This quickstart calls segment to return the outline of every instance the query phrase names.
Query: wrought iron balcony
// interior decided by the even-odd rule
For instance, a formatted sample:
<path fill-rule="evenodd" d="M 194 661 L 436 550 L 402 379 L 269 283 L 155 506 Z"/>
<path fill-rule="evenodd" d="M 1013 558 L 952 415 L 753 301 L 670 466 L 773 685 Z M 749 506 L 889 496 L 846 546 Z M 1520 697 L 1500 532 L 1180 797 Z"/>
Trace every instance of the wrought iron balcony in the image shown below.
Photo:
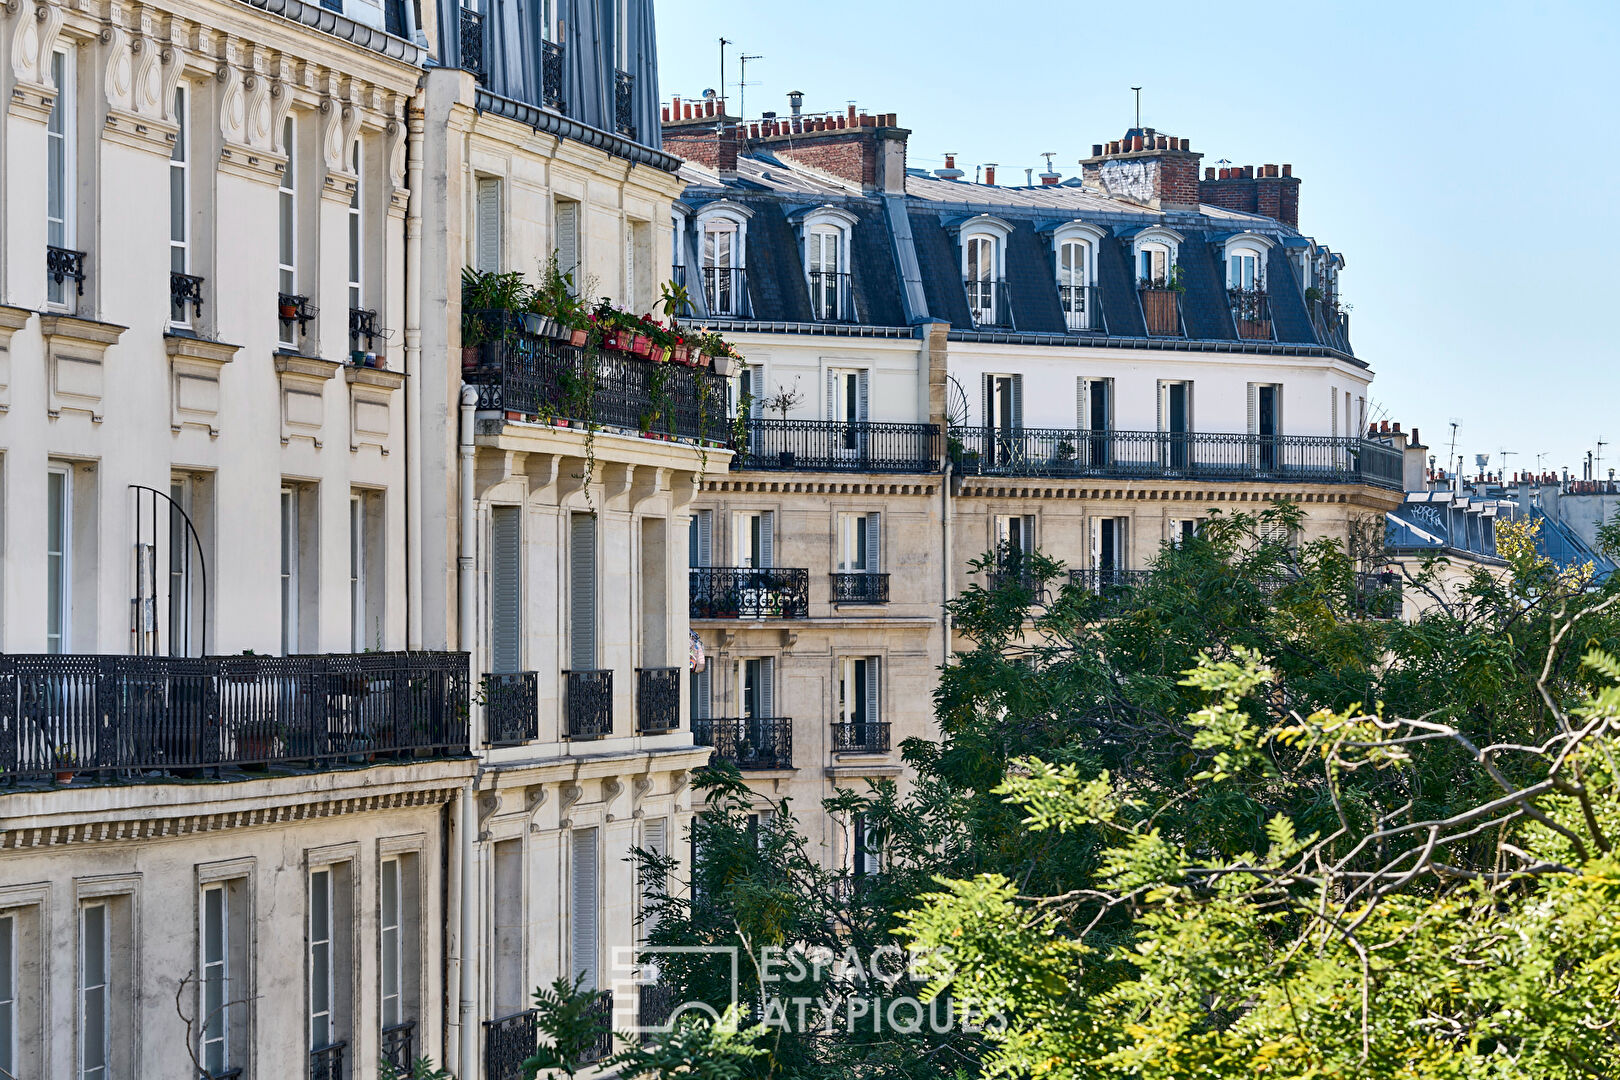
<path fill-rule="evenodd" d="M 178 326 L 189 326 L 193 320 L 200 316 L 203 304 L 202 290 L 205 279 L 199 276 L 172 271 L 170 275 L 171 295 L 171 324 Z"/>
<path fill-rule="evenodd" d="M 1067 329 L 1076 332 L 1102 332 L 1106 330 L 1100 298 L 1100 287 L 1094 286 L 1060 285 L 1059 292 Z"/>
<path fill-rule="evenodd" d="M 692 723 L 694 743 L 714 748 L 716 758 L 729 761 L 741 769 L 775 770 L 792 768 L 792 720 L 787 718 L 694 718 Z"/>
<path fill-rule="evenodd" d="M 747 317 L 750 313 L 746 274 L 742 268 L 712 267 L 701 267 L 701 274 L 709 315 L 719 317 Z"/>
<path fill-rule="evenodd" d="M 480 84 L 486 80 L 484 19 L 482 14 L 463 5 L 459 7 L 460 19 L 460 67 L 472 74 Z"/>
<path fill-rule="evenodd" d="M 542 45 L 542 106 L 560 112 L 566 112 L 566 102 L 563 95 L 565 60 L 565 46 L 557 42 L 545 41 Z"/>
<path fill-rule="evenodd" d="M 305 295 L 278 293 L 278 316 L 284 328 L 290 327 L 293 322 L 297 323 L 300 336 L 308 333 L 308 323 L 316 317 L 318 310 Z"/>
<path fill-rule="evenodd" d="M 52 777 L 99 783 L 163 771 L 195 776 L 207 770 L 296 762 L 328 765 L 381 756 L 459 755 L 467 752 L 467 654 L 394 652 L 273 657 L 245 656 L 178 657 L 67 655 L 0 655 L 0 783 Z"/>
<path fill-rule="evenodd" d="M 67 280 L 75 281 L 77 295 L 81 297 L 84 293 L 85 272 L 84 268 L 85 252 L 59 247 L 47 246 L 47 280 L 61 290 Z M 65 289 L 61 295 L 65 296 Z"/>
<path fill-rule="evenodd" d="M 380 1058 L 391 1065 L 401 1077 L 408 1077 L 415 1061 L 414 1040 L 415 1020 L 409 1020 L 382 1029 L 380 1044 Z"/>
<path fill-rule="evenodd" d="M 812 270 L 806 275 L 813 317 L 818 321 L 831 322 L 852 322 L 855 318 L 852 290 L 852 278 L 849 273 Z"/>
<path fill-rule="evenodd" d="M 765 619 L 808 617 L 809 571 L 801 568 L 695 567 L 689 570 L 690 618 L 742 618 Z"/>
<path fill-rule="evenodd" d="M 1303 436 L 977 427 L 951 430 L 950 451 L 959 472 L 970 475 L 1052 477 L 1180 478 L 1198 480 L 1233 480 L 1260 479 L 1322 483 L 1364 483 L 1400 490 L 1403 482 L 1401 450 L 1373 440 L 1324 436 Z"/>
<path fill-rule="evenodd" d="M 523 1062 L 535 1054 L 538 1044 L 537 1010 L 532 1009 L 484 1022 L 484 1041 L 485 1075 L 488 1080 L 523 1080 Z"/>
<path fill-rule="evenodd" d="M 1155 286 L 1142 282 L 1138 285 L 1138 294 L 1142 309 L 1147 333 L 1153 336 L 1185 336 L 1181 323 L 1179 299 L 1181 295 L 1180 291 L 1172 288 Z"/>
<path fill-rule="evenodd" d="M 831 574 L 833 604 L 866 604 L 870 605 L 885 604 L 889 602 L 889 573 L 845 572 Z"/>
<path fill-rule="evenodd" d="M 346 1042 L 340 1041 L 309 1052 L 309 1080 L 345 1080 L 345 1058 Z"/>
<path fill-rule="evenodd" d="M 1238 338 L 1248 340 L 1273 340 L 1274 336 L 1268 294 L 1262 289 L 1228 288 L 1228 297 L 1230 310 Z"/>
<path fill-rule="evenodd" d="M 832 725 L 833 753 L 887 753 L 890 749 L 890 723 L 875 721 L 858 721 L 846 723 L 836 723 Z"/>
<path fill-rule="evenodd" d="M 974 327 L 1014 328 L 1014 323 L 1007 284 L 1004 280 L 988 278 L 965 278 L 963 284 L 970 314 Z"/>
<path fill-rule="evenodd" d="M 638 1025 L 645 1030 L 659 1029 L 669 1024 L 676 1008 L 682 1003 L 676 988 L 663 983 L 640 983 L 638 987 Z"/>
<path fill-rule="evenodd" d="M 635 80 L 635 75 L 619 69 L 615 74 L 615 131 L 619 134 L 634 140 L 637 135 L 633 109 Z"/>
<path fill-rule="evenodd" d="M 643 734 L 659 734 L 677 730 L 680 722 L 680 699 L 681 669 L 674 667 L 637 669 L 637 731 Z"/>
<path fill-rule="evenodd" d="M 485 743 L 494 746 L 521 744 L 538 738 L 538 672 L 487 674 L 483 680 L 486 726 Z"/>
<path fill-rule="evenodd" d="M 1383 572 L 1357 573 L 1356 578 L 1355 612 L 1363 617 L 1377 619 L 1394 619 L 1400 617 L 1403 606 L 1403 583 L 1400 575 L 1392 570 Z"/>
<path fill-rule="evenodd" d="M 486 334 L 476 366 L 463 369 L 462 380 L 478 389 L 478 409 L 536 418 L 559 418 L 634 432 L 641 431 L 649 415 L 655 417 L 648 430 L 682 439 L 730 442 L 726 380 L 711 370 L 672 363 L 657 363 L 628 353 L 587 350 L 528 332 L 513 312 L 469 312 Z M 581 390 L 591 373 L 595 386 L 588 396 Z"/>
<path fill-rule="evenodd" d="M 778 420 L 755 418 L 746 420 L 746 443 L 737 448 L 730 467 L 734 470 L 773 470 L 855 472 L 930 473 L 940 471 L 939 427 L 932 424 L 854 422 L 819 420 Z"/>
<path fill-rule="evenodd" d="M 613 1017 L 613 995 L 610 990 L 599 991 L 596 999 L 588 1009 L 586 1015 L 605 1029 L 593 1045 L 580 1054 L 580 1062 L 588 1064 L 603 1060 L 613 1053 L 613 1034 L 611 1029 Z"/>
<path fill-rule="evenodd" d="M 350 349 L 360 350 L 360 339 L 365 339 L 365 350 L 374 350 L 376 337 L 387 337 L 388 332 L 379 326 L 377 310 L 371 309 L 360 309 L 350 308 L 349 314 Z"/>
<path fill-rule="evenodd" d="M 613 735 L 613 672 L 609 670 L 563 671 L 566 685 L 567 738 L 583 740 L 597 739 Z"/>

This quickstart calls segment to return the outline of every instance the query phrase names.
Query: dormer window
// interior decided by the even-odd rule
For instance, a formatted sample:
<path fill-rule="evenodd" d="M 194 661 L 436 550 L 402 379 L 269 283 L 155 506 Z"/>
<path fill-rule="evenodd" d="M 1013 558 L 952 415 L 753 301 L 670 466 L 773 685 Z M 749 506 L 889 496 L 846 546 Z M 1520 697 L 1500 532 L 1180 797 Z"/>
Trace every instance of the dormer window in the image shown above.
<path fill-rule="evenodd" d="M 1252 233 L 1242 233 L 1228 239 L 1224 246 L 1228 300 L 1234 326 L 1238 337 L 1247 340 L 1272 340 L 1273 329 L 1266 286 L 1266 271 L 1267 253 L 1274 244 L 1272 238 Z"/>
<path fill-rule="evenodd" d="M 1179 245 L 1184 237 L 1172 230 L 1155 227 L 1142 230 L 1133 241 L 1138 291 L 1142 307 L 1145 327 L 1149 335 L 1178 335 L 1182 333 L 1179 308 L 1179 296 L 1182 290 L 1178 263 Z"/>
<path fill-rule="evenodd" d="M 1098 227 L 1078 222 L 1071 222 L 1054 229 L 1053 240 L 1056 262 L 1056 280 L 1067 329 L 1071 331 L 1099 331 L 1104 329 L 1096 275 L 1096 256 L 1097 244 L 1105 234 Z"/>
<path fill-rule="evenodd" d="M 801 224 L 805 253 L 806 280 L 813 317 L 818 321 L 852 321 L 856 318 L 853 302 L 850 250 L 852 231 L 858 219 L 848 212 L 832 206 L 823 206 L 804 214 Z"/>
<path fill-rule="evenodd" d="M 710 316 L 744 317 L 748 311 L 745 270 L 746 254 L 746 225 L 751 212 L 739 205 L 721 201 L 704 208 L 697 216 L 697 226 L 701 240 L 699 254 L 703 289 Z"/>
<path fill-rule="evenodd" d="M 1005 273 L 1005 242 L 1013 229 L 1008 223 L 987 214 L 964 221 L 959 227 L 961 240 L 963 280 L 970 316 L 975 327 L 1013 326 L 1006 292 Z"/>

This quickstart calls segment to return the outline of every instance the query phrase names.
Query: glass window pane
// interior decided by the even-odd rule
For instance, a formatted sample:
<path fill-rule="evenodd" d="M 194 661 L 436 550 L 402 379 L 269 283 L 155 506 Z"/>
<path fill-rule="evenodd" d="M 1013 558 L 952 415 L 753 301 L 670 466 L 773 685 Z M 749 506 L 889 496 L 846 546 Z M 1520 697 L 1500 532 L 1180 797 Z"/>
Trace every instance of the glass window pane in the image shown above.
<path fill-rule="evenodd" d="M 106 1066 L 106 1005 L 105 988 L 98 988 L 86 990 L 84 997 L 83 1038 L 83 1063 L 87 1075 Z"/>
<path fill-rule="evenodd" d="M 329 891 L 330 881 L 329 871 L 322 870 L 312 873 L 310 893 L 310 935 L 312 941 L 325 941 L 330 939 L 329 913 L 330 897 Z"/>
<path fill-rule="evenodd" d="M 91 905 L 83 909 L 82 941 L 83 957 L 83 983 L 86 988 L 104 984 L 106 980 L 106 959 L 105 954 L 106 936 L 105 905 Z"/>

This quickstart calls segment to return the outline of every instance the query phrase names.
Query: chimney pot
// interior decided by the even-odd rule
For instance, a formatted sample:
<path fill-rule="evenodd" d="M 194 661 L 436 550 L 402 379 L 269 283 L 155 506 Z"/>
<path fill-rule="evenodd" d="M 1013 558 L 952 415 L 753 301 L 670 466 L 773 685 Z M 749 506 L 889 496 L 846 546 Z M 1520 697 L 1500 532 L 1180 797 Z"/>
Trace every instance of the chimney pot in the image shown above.
<path fill-rule="evenodd" d="M 1092 157 L 1101 157 L 1104 149 L 1103 144 L 1092 144 Z"/>
<path fill-rule="evenodd" d="M 847 119 L 853 121 L 857 115 L 857 111 L 855 105 L 851 104 L 847 106 Z"/>
<path fill-rule="evenodd" d="M 1140 135 L 1132 136 L 1131 148 L 1133 152 L 1144 150 L 1144 137 Z"/>
<path fill-rule="evenodd" d="M 693 105 L 689 102 L 684 104 L 684 119 L 689 120 L 693 119 Z"/>
<path fill-rule="evenodd" d="M 1185 138 L 1180 140 L 1180 150 L 1184 152 L 1190 152 L 1190 139 Z"/>
<path fill-rule="evenodd" d="M 750 132 L 750 138 L 756 140 L 760 138 L 760 125 L 756 122 L 750 124 L 749 130 Z"/>
<path fill-rule="evenodd" d="M 1394 422 L 1391 426 L 1392 432 L 1397 434 L 1401 432 L 1401 426 L 1400 422 Z"/>
<path fill-rule="evenodd" d="M 1291 164 L 1283 164 L 1281 168 L 1281 175 L 1284 177 L 1292 177 L 1292 168 Z"/>
<path fill-rule="evenodd" d="M 996 164 L 987 164 L 985 167 L 985 174 L 984 183 L 988 186 L 995 186 L 996 182 Z"/>
<path fill-rule="evenodd" d="M 1206 167 L 1205 172 L 1205 181 L 1212 181 L 1216 179 L 1216 169 L 1213 167 Z"/>
<path fill-rule="evenodd" d="M 671 116 L 670 107 L 666 106 L 662 108 L 662 122 L 669 123 Z"/>

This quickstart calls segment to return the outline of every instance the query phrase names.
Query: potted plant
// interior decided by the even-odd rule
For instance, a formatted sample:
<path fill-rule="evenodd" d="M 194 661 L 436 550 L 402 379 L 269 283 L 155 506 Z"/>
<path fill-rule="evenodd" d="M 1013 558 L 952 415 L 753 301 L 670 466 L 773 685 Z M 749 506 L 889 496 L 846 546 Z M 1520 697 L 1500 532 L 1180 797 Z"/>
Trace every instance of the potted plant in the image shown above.
<path fill-rule="evenodd" d="M 71 747 L 61 746 L 54 746 L 52 753 L 53 767 L 55 771 L 54 776 L 57 783 L 66 785 L 71 782 L 76 774 L 76 768 L 78 761 L 76 753 Z"/>
<path fill-rule="evenodd" d="M 803 392 L 798 385 L 798 378 L 796 375 L 792 386 L 783 386 L 779 384 L 775 393 L 761 399 L 761 407 L 767 410 L 777 412 L 781 420 L 785 422 L 789 411 L 801 404 L 804 398 Z M 789 450 L 780 450 L 778 454 L 778 463 L 781 467 L 790 468 L 796 464 L 796 453 Z"/>
<path fill-rule="evenodd" d="M 298 313 L 298 303 L 285 299 L 278 306 L 279 317 L 285 321 L 290 321 L 296 318 Z"/>

